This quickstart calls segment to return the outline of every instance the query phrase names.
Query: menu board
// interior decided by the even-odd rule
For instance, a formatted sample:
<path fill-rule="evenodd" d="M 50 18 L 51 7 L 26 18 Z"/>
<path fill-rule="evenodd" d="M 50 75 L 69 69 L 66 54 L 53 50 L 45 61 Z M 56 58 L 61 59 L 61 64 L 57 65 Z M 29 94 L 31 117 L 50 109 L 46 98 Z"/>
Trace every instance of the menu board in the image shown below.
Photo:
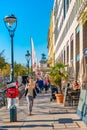
<path fill-rule="evenodd" d="M 78 106 L 77 110 L 77 114 L 81 117 L 79 118 L 82 118 L 84 110 L 85 103 L 86 101 L 86 96 L 87 90 L 82 89 L 80 95 Z"/>

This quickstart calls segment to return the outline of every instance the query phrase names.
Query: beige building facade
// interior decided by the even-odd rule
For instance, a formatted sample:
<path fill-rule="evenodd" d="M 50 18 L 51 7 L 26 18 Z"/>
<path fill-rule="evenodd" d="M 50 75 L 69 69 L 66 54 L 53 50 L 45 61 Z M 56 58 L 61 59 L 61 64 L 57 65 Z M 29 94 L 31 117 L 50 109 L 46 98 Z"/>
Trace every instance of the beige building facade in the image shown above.
<path fill-rule="evenodd" d="M 54 17 L 53 19 L 54 15 L 54 10 L 52 10 L 51 15 L 50 21 L 50 25 L 48 33 L 48 63 L 50 67 L 54 66 L 54 58 L 55 60 L 54 55 Z"/>
<path fill-rule="evenodd" d="M 87 48 L 87 26 L 83 25 L 83 24 L 78 22 L 78 17 L 80 13 L 82 6 L 84 6 L 84 2 L 87 2 L 86 0 L 54 0 L 54 8 L 53 6 L 54 12 L 54 46 L 55 58 L 55 62 L 60 61 L 64 63 L 69 65 L 68 69 L 70 73 L 72 78 L 74 78 L 74 80 L 78 80 L 82 81 L 83 71 L 81 67 L 82 67 L 81 62 L 82 64 L 82 59 L 84 50 Z"/>

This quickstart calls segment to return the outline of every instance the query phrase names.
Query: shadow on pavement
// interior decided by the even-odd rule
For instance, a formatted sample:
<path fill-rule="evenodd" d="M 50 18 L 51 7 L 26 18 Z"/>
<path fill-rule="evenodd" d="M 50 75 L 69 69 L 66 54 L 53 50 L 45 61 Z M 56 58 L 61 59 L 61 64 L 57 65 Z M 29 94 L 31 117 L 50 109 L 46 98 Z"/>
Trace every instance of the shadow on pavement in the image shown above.
<path fill-rule="evenodd" d="M 59 111 L 61 112 L 55 112 L 49 111 L 49 114 L 76 114 L 76 112 L 67 112 L 65 111 L 66 112 Z"/>
<path fill-rule="evenodd" d="M 57 122 L 62 123 L 73 123 L 73 119 L 71 118 L 61 118 L 57 120 L 59 121 Z"/>
<path fill-rule="evenodd" d="M 0 130 L 7 130 L 9 129 L 4 129 L 0 128 Z"/>
<path fill-rule="evenodd" d="M 13 126 L 0 126 L 3 128 L 1 129 L 0 130 L 9 130 L 7 129 L 3 129 L 6 128 L 27 128 L 40 127 L 48 127 L 48 128 L 53 126 L 51 125 L 44 124 L 43 126 L 43 124 L 37 125 L 31 124 L 29 125 L 25 125 L 21 126 L 17 125 Z"/>
<path fill-rule="evenodd" d="M 58 120 L 54 120 L 59 122 L 57 123 L 61 123 L 59 124 L 64 123 L 72 123 L 77 121 L 81 121 L 81 119 L 77 119 L 67 118 L 59 118 Z"/>

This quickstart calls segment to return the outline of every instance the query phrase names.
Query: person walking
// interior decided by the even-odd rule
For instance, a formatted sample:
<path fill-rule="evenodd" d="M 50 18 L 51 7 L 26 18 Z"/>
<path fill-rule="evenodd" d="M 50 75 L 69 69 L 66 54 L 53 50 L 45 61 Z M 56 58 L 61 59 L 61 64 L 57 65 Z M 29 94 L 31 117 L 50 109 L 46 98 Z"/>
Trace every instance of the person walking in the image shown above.
<path fill-rule="evenodd" d="M 25 91 L 27 88 L 28 91 L 26 97 L 28 103 L 28 107 L 29 115 L 32 115 L 32 109 L 33 105 L 34 95 L 33 96 L 35 87 L 35 81 L 34 83 L 33 77 L 31 77 L 27 80 L 29 81 L 26 83 Z"/>
<path fill-rule="evenodd" d="M 75 81 L 75 83 L 73 85 L 73 90 L 75 90 L 79 89 L 79 85 L 77 81 Z"/>
<path fill-rule="evenodd" d="M 48 87 L 48 80 L 46 76 L 44 80 L 44 85 L 45 93 L 47 93 Z"/>
<path fill-rule="evenodd" d="M 39 87 L 40 93 L 42 93 L 43 87 L 44 86 L 43 79 L 40 77 L 38 81 L 38 85 Z"/>

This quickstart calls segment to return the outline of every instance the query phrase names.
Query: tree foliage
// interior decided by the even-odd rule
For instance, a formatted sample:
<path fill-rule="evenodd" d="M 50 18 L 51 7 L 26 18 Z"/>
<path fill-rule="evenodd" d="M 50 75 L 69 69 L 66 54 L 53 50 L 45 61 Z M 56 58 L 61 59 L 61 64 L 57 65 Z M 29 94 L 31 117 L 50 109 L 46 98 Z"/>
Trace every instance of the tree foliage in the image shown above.
<path fill-rule="evenodd" d="M 6 65 L 3 67 L 2 72 L 3 77 L 4 77 L 8 76 L 9 72 L 10 74 L 11 68 L 10 66 L 7 62 Z"/>
<path fill-rule="evenodd" d="M 20 64 L 17 64 L 15 61 L 14 66 L 14 76 L 16 77 L 20 75 L 27 75 L 27 67 L 24 66 Z"/>
<path fill-rule="evenodd" d="M 59 86 L 60 90 L 61 94 L 62 92 L 62 80 L 68 80 L 68 71 L 64 70 L 66 69 L 64 68 L 68 66 L 63 64 L 64 63 L 58 62 L 60 63 L 56 63 L 54 67 L 52 67 L 49 74 L 52 84 L 57 85 L 55 86 Z"/>
<path fill-rule="evenodd" d="M 0 69 L 2 70 L 6 64 L 4 56 L 3 57 L 4 49 L 1 53 L 0 51 Z"/>
<path fill-rule="evenodd" d="M 9 75 L 11 71 L 11 67 L 9 63 L 7 63 L 4 57 L 4 49 L 1 53 L 0 51 L 0 68 L 2 76 L 5 77 Z M 15 61 L 14 66 L 14 77 L 17 77 L 19 75 L 27 75 L 27 67 L 24 66 L 20 64 L 17 64 Z"/>

